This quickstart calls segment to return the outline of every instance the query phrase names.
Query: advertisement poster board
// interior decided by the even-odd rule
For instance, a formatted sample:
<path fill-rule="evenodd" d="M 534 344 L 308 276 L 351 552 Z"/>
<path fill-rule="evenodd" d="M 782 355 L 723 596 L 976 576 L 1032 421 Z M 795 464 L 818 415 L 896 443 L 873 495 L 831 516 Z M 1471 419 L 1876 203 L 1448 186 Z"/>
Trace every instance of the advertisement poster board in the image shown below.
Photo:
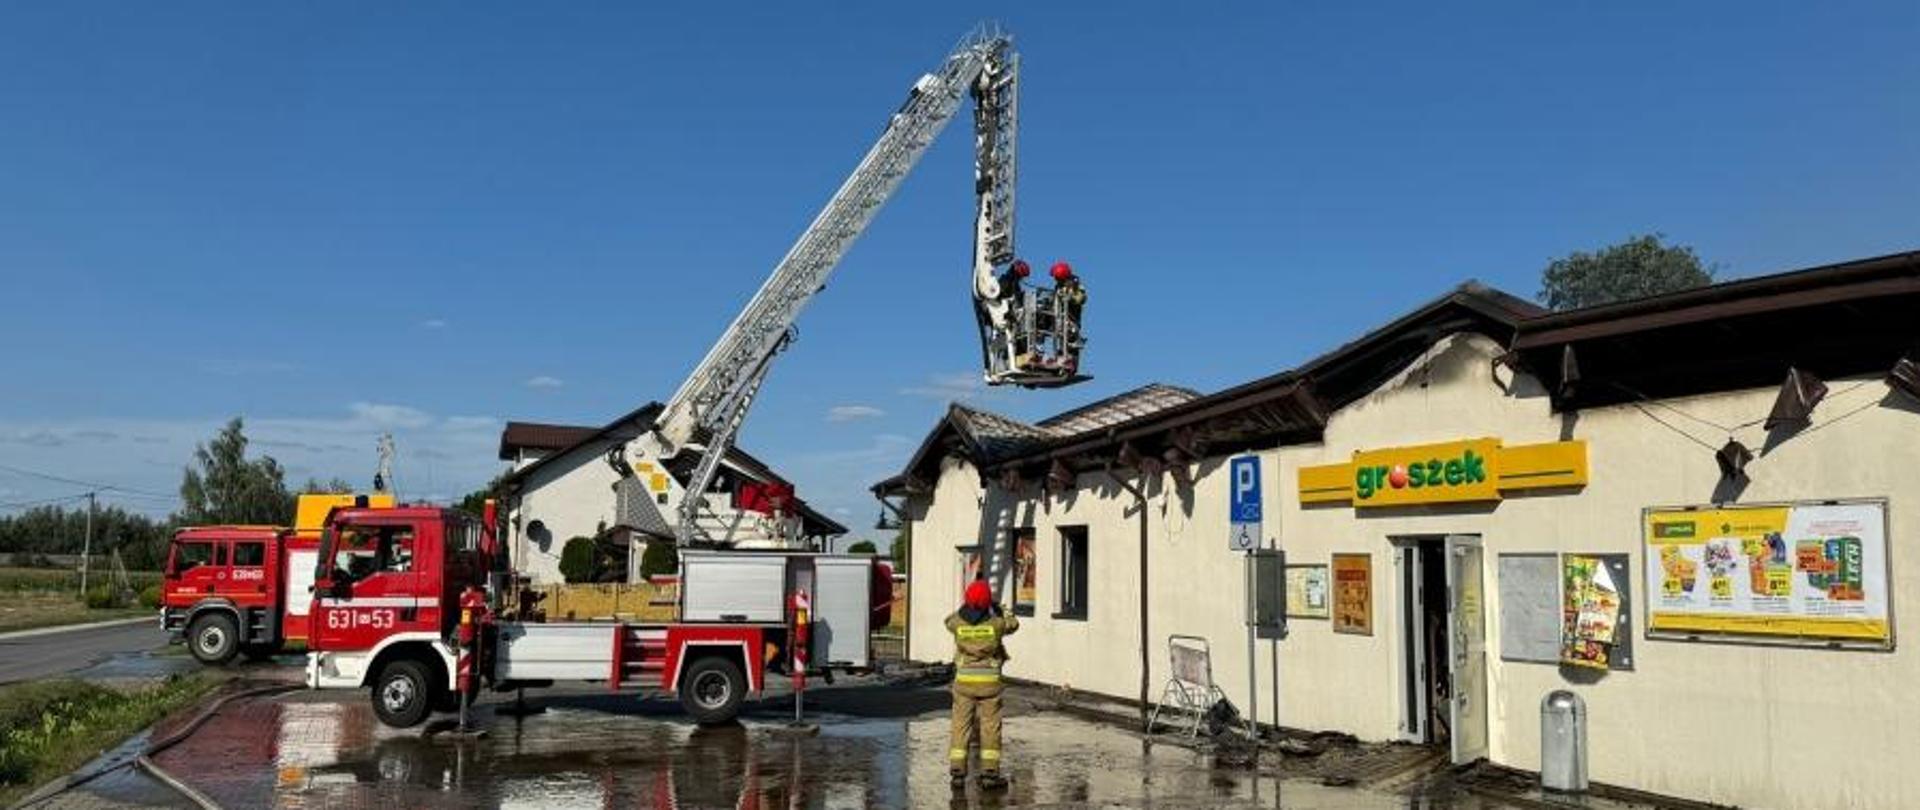
<path fill-rule="evenodd" d="M 1624 554 L 1565 554 L 1561 560 L 1562 582 L 1562 637 L 1558 660 L 1565 665 L 1601 670 L 1632 668 L 1632 591 L 1628 556 Z"/>
<path fill-rule="evenodd" d="M 1648 509 L 1643 517 L 1649 637 L 1713 637 L 1763 642 L 1835 644 L 1891 649 L 1893 642 L 1887 574 L 1886 502 L 1877 500 L 1684 509 Z"/>
<path fill-rule="evenodd" d="M 1332 558 L 1333 594 L 1332 618 L 1335 632 L 1345 634 L 1372 635 L 1372 599 L 1370 554 L 1333 554 Z"/>
<path fill-rule="evenodd" d="M 1329 567 L 1323 564 L 1288 564 L 1286 568 L 1287 590 L 1286 615 L 1291 618 L 1329 619 L 1331 614 Z"/>
<path fill-rule="evenodd" d="M 1017 615 L 1028 616 L 1033 615 L 1037 596 L 1037 560 L 1036 535 L 1033 530 L 1022 530 L 1015 538 L 1015 583 L 1013 603 L 1012 607 Z"/>

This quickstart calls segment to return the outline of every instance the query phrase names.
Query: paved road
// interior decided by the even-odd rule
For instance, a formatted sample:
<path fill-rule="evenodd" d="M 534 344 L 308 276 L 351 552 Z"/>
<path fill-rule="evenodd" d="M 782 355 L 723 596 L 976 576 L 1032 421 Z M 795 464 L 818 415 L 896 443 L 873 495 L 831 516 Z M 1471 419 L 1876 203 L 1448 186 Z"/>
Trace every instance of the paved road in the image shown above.
<path fill-rule="evenodd" d="M 160 647 L 167 642 L 166 634 L 158 628 L 156 620 L 134 624 L 67 631 L 22 638 L 0 640 L 0 684 L 43 678 L 76 672 L 106 660 L 117 653 L 135 653 Z"/>

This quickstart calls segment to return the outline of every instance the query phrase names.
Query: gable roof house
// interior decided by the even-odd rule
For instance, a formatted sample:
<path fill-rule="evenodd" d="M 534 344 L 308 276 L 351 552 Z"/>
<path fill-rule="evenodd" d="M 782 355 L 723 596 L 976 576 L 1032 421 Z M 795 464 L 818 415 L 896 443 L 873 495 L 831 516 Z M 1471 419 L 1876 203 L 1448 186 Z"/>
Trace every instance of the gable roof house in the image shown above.
<path fill-rule="evenodd" d="M 651 402 L 600 427 L 511 422 L 504 427 L 497 455 L 512 466 L 502 483 L 507 547 L 517 570 L 541 584 L 564 581 L 558 566 L 565 543 L 574 536 L 597 540 L 604 549 L 627 560 L 626 580 L 638 581 L 642 546 L 651 541 L 673 542 L 673 513 L 667 480 L 684 487 L 696 459 L 683 452 L 652 475 L 621 476 L 605 459 L 611 450 L 651 429 L 663 406 Z M 790 514 L 777 517 L 737 506 L 742 487 L 771 484 L 790 489 L 793 485 L 760 460 L 736 447 L 729 451 L 707 496 L 707 513 L 718 527 L 714 535 L 742 546 L 773 542 L 795 534 L 810 545 L 824 547 L 828 539 L 846 533 L 847 528 L 796 498 Z"/>
<path fill-rule="evenodd" d="M 937 661 L 952 649 L 942 623 L 977 570 L 1023 623 L 1005 670 L 1009 676 L 1135 702 L 1144 714 L 1170 676 L 1170 635 L 1210 639 L 1212 678 L 1231 696 L 1259 694 L 1259 722 L 1440 746 L 1456 761 L 1540 769 L 1540 702 L 1558 689 L 1576 692 L 1588 706 L 1593 781 L 1722 804 L 1771 807 L 1905 806 L 1920 789 L 1920 702 L 1876 698 L 1892 684 L 1920 681 L 1920 645 L 1897 643 L 1898 611 L 1920 606 L 1920 554 L 1907 547 L 1920 517 L 1920 253 L 1905 252 L 1557 313 L 1472 281 L 1299 365 L 1207 395 L 1156 383 L 1035 423 L 952 404 L 899 473 L 872 487 L 912 532 L 908 655 Z M 1257 546 L 1285 551 L 1290 593 L 1287 640 L 1246 656 L 1247 579 L 1229 506 L 1238 497 L 1259 504 Z M 1806 733 L 1871 745 L 1806 746 Z"/>

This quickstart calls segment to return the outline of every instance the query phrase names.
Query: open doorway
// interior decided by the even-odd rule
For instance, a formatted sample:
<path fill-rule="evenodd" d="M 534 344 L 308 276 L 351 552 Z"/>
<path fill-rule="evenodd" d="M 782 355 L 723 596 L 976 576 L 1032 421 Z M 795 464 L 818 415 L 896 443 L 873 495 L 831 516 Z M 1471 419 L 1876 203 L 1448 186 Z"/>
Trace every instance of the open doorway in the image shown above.
<path fill-rule="evenodd" d="M 1448 710 L 1451 686 L 1448 668 L 1447 597 L 1444 537 L 1404 537 L 1396 540 L 1402 611 L 1401 621 L 1403 714 L 1401 726 L 1404 738 L 1417 743 L 1443 745 L 1450 741 L 1450 720 Z"/>
<path fill-rule="evenodd" d="M 1464 764 L 1487 756 L 1485 629 L 1481 542 L 1478 535 L 1408 536 L 1394 539 L 1400 593 L 1403 703 L 1402 734 L 1409 741 L 1449 747 L 1455 764 Z"/>

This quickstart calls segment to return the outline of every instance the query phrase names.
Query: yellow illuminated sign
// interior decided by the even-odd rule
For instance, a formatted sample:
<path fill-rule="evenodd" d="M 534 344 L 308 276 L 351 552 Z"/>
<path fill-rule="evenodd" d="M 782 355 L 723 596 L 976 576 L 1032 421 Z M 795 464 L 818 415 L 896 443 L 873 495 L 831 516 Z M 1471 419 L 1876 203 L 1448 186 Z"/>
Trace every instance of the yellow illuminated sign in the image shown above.
<path fill-rule="evenodd" d="M 1301 468 L 1298 474 L 1302 504 L 1351 503 L 1358 508 L 1500 500 L 1502 491 L 1585 486 L 1588 474 L 1585 442 L 1573 441 L 1503 447 L 1498 438 L 1482 438 L 1441 443 L 1357 451 L 1350 462 Z"/>

